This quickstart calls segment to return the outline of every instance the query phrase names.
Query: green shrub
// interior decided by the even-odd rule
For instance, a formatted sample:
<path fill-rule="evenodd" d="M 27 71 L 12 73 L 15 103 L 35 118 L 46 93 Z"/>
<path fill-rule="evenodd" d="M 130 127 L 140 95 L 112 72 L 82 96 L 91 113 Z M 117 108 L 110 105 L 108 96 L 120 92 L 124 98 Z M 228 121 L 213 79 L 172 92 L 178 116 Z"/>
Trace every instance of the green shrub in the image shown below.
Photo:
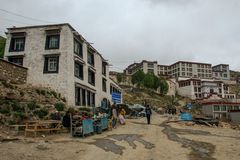
<path fill-rule="evenodd" d="M 33 110 L 37 108 L 37 106 L 36 101 L 32 101 L 28 103 L 27 106 L 30 110 Z"/>
<path fill-rule="evenodd" d="M 46 90 L 42 90 L 39 92 L 43 95 L 46 95 L 47 91 L 46 93 Z"/>
<path fill-rule="evenodd" d="M 48 110 L 46 108 L 43 108 L 36 110 L 32 113 L 36 116 L 37 116 L 42 119 L 43 118 L 48 115 Z"/>
<path fill-rule="evenodd" d="M 15 112 L 25 112 L 24 106 L 22 105 L 17 101 L 12 101 L 11 104 L 12 110 Z"/>
<path fill-rule="evenodd" d="M 38 93 L 39 96 L 41 94 L 41 90 L 39 89 L 34 90 Z"/>
<path fill-rule="evenodd" d="M 6 105 L 1 105 L 0 108 L 0 113 L 2 114 L 6 114 L 4 115 L 9 114 L 10 114 L 10 106 Z"/>
<path fill-rule="evenodd" d="M 59 103 L 55 103 L 54 105 L 57 110 L 59 111 L 63 111 L 65 106 L 65 104 L 60 102 Z"/>
<path fill-rule="evenodd" d="M 58 98 L 58 94 L 54 91 L 49 92 L 56 98 Z"/>
<path fill-rule="evenodd" d="M 18 118 L 23 119 L 27 117 L 25 113 L 26 112 L 19 111 L 21 112 L 14 112 L 14 115 Z"/>
<path fill-rule="evenodd" d="M 75 111 L 74 107 L 69 107 L 68 110 L 70 113 L 74 113 Z"/>

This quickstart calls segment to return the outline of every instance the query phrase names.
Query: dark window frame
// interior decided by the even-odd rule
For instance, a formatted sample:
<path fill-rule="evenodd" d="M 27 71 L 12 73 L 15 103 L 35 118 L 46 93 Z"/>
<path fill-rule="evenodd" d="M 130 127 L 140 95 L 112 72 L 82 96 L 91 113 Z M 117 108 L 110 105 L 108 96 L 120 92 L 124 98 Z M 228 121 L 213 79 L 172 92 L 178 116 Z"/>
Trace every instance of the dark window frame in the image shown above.
<path fill-rule="evenodd" d="M 46 35 L 45 48 L 47 50 L 55 49 L 59 49 L 60 47 L 60 34 L 48 34 L 50 35 Z M 58 43 L 56 47 L 50 47 L 50 38 L 53 37 L 57 37 L 58 39 Z"/>
<path fill-rule="evenodd" d="M 102 78 L 102 91 L 107 92 L 107 80 L 104 78 Z"/>
<path fill-rule="evenodd" d="M 88 64 L 89 64 L 94 67 L 95 64 L 95 60 L 94 53 L 91 51 L 90 50 L 88 47 L 87 58 L 87 60 Z"/>
<path fill-rule="evenodd" d="M 83 46 L 81 42 L 80 42 L 75 38 L 74 37 L 74 53 L 80 57 L 83 58 Z M 81 53 L 77 53 L 75 50 L 76 45 L 75 47 L 75 45 L 78 44 L 80 48 L 79 51 Z"/>
<path fill-rule="evenodd" d="M 10 45 L 9 48 L 9 52 L 21 52 L 25 50 L 25 45 L 26 37 L 25 36 L 19 37 L 14 37 L 14 35 L 11 39 Z M 23 39 L 23 47 L 19 50 L 15 49 L 14 46 L 16 42 L 17 39 Z"/>
<path fill-rule="evenodd" d="M 9 62 L 22 66 L 23 66 L 23 56 L 9 56 L 8 59 Z M 21 58 L 21 62 L 19 63 L 14 62 L 14 60 L 20 60 Z"/>
<path fill-rule="evenodd" d="M 44 57 L 44 65 L 43 72 L 44 74 L 59 73 L 59 55 L 47 55 L 45 56 Z M 56 58 L 57 62 L 56 71 L 49 71 L 48 69 L 49 63 L 48 62 L 49 58 Z"/>
<path fill-rule="evenodd" d="M 90 69 L 88 69 L 88 83 L 94 86 L 95 86 L 95 80 L 96 82 L 95 77 L 95 72 Z M 89 77 L 92 76 L 91 80 L 92 78 L 92 80 L 91 82 Z M 90 74 L 91 74 L 91 75 L 90 76 Z"/>
<path fill-rule="evenodd" d="M 104 62 L 102 62 L 102 74 L 106 76 L 106 68 L 107 64 Z"/>
<path fill-rule="evenodd" d="M 76 62 L 75 61 L 74 69 L 74 73 L 75 77 L 80 78 L 78 79 L 84 80 L 84 65 L 82 63 Z M 81 68 L 82 72 L 80 72 L 80 67 L 79 70 L 79 75 L 76 74 L 76 65 L 79 66 L 83 67 Z M 80 73 L 81 73 L 81 74 L 80 75 Z"/>

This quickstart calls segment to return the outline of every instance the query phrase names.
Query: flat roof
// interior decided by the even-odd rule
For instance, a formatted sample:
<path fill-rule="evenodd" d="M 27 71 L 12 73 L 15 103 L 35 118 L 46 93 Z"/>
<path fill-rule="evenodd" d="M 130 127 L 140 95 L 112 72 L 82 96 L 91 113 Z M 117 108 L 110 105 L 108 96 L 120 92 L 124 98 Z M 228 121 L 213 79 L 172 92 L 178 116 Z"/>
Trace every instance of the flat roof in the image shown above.
<path fill-rule="evenodd" d="M 178 61 L 172 64 L 171 65 L 171 66 L 179 63 L 183 63 L 194 64 L 198 64 L 209 65 L 213 65 L 209 63 L 203 63 L 197 62 L 183 61 Z"/>
<path fill-rule="evenodd" d="M 211 67 L 215 68 L 213 67 L 224 66 L 229 66 L 229 64 L 219 64 Z"/>
<path fill-rule="evenodd" d="M 27 26 L 19 27 L 15 27 L 7 28 L 9 31 L 14 30 L 18 30 L 27 29 L 36 28 L 51 27 L 67 26 L 72 30 L 72 31 L 77 32 L 78 35 L 82 37 L 80 38 L 84 38 L 82 39 L 98 54 L 102 59 L 102 60 L 108 64 L 107 60 L 103 58 L 103 57 L 90 43 L 80 34 L 68 23 L 61 23 L 57 24 L 53 24 L 39 25 Z"/>

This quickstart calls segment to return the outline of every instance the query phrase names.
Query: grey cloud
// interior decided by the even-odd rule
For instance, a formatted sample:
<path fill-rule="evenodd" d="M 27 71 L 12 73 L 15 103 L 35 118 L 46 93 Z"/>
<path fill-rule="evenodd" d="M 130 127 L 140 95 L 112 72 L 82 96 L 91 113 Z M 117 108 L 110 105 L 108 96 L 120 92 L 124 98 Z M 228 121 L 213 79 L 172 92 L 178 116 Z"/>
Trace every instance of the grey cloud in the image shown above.
<path fill-rule="evenodd" d="M 19 13 L 20 14 L 46 20 L 60 23 L 65 22 L 69 22 L 89 41 L 94 43 L 94 47 L 116 68 L 124 68 L 130 63 L 144 59 L 151 60 L 156 60 L 162 64 L 170 64 L 178 60 L 198 61 L 216 64 L 219 63 L 229 63 L 231 69 L 240 70 L 240 66 L 239 62 L 240 56 L 240 30 L 239 32 L 240 24 L 239 18 L 240 14 L 240 0 L 141 0 L 60 0 L 44 0 L 38 1 L 26 0 L 22 0 L 21 3 L 17 0 L 0 0 L 1 8 Z M 0 11 L 0 15 L 9 18 L 22 21 L 26 23 L 39 24 L 39 22 L 35 22 L 5 14 Z M 0 26 L 7 27 L 14 25 L 19 26 L 24 25 L 5 21 L 0 19 Z"/>

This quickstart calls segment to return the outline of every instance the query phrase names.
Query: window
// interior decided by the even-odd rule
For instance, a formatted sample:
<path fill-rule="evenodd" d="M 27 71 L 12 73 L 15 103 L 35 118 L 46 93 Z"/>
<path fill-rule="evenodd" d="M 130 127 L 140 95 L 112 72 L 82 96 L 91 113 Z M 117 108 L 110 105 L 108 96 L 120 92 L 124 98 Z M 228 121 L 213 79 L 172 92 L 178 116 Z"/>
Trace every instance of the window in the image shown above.
<path fill-rule="evenodd" d="M 214 89 L 210 89 L 210 92 L 211 94 L 214 93 Z"/>
<path fill-rule="evenodd" d="M 59 49 L 60 35 L 47 35 L 46 38 L 46 44 L 45 49 Z"/>
<path fill-rule="evenodd" d="M 45 56 L 44 65 L 44 69 L 43 73 L 58 73 L 59 60 L 59 56 L 57 55 L 52 55 L 50 56 Z"/>
<path fill-rule="evenodd" d="M 214 106 L 214 111 L 220 111 L 220 107 L 218 106 Z"/>
<path fill-rule="evenodd" d="M 92 65 L 93 67 L 94 65 L 94 55 L 93 51 L 88 48 L 88 64 Z"/>
<path fill-rule="evenodd" d="M 194 92 L 197 92 L 197 87 L 194 87 Z"/>
<path fill-rule="evenodd" d="M 77 87 L 75 87 L 75 104 L 79 106 L 81 105 L 81 88 Z"/>
<path fill-rule="evenodd" d="M 92 70 L 88 69 L 88 83 L 93 84 L 91 85 L 95 85 L 95 74 Z"/>
<path fill-rule="evenodd" d="M 75 62 L 75 69 L 74 74 L 75 72 L 75 77 L 76 77 L 83 80 L 84 77 L 82 76 L 84 75 L 83 72 L 83 64 L 82 64 Z"/>
<path fill-rule="evenodd" d="M 74 38 L 74 53 L 80 56 L 81 57 L 83 57 L 82 48 L 82 44 L 76 40 Z"/>
<path fill-rule="evenodd" d="M 23 57 L 15 56 L 11 57 L 8 57 L 8 61 L 16 64 L 22 66 L 23 64 Z"/>
<path fill-rule="evenodd" d="M 102 62 L 102 74 L 105 75 L 106 75 L 106 63 L 104 62 Z"/>
<path fill-rule="evenodd" d="M 221 111 L 226 111 L 226 106 L 221 106 Z"/>
<path fill-rule="evenodd" d="M 102 89 L 104 92 L 108 92 L 107 91 L 106 79 L 102 78 Z"/>
<path fill-rule="evenodd" d="M 147 72 L 151 74 L 154 74 L 154 70 L 152 69 L 148 69 L 148 71 Z"/>
<path fill-rule="evenodd" d="M 15 51 L 19 52 L 17 51 L 24 51 L 25 43 L 25 37 L 13 37 L 11 40 L 9 51 L 11 52 Z"/>
<path fill-rule="evenodd" d="M 75 104 L 78 106 L 95 106 L 95 93 L 91 91 L 78 86 L 76 86 L 75 89 Z"/>

